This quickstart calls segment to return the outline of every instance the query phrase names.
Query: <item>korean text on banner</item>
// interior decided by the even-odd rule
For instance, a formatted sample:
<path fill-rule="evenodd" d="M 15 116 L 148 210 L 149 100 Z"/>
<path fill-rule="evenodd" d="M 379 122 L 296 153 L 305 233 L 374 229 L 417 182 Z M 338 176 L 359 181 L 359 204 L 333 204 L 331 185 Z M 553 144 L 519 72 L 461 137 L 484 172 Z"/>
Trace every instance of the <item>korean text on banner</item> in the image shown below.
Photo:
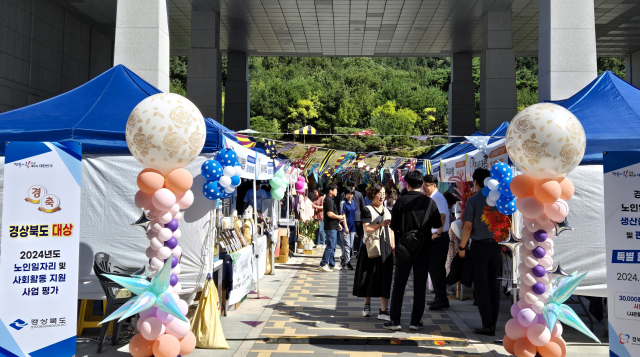
<path fill-rule="evenodd" d="M 229 139 L 225 138 L 225 145 L 232 149 L 236 154 L 239 162 L 243 169 L 243 173 L 240 177 L 247 179 L 255 179 L 255 174 L 258 174 L 257 180 L 266 180 L 273 177 L 273 170 L 269 170 L 268 163 L 273 161 L 270 158 L 262 154 L 247 148 Z M 260 165 L 256 165 L 258 161 Z"/>
<path fill-rule="evenodd" d="M 241 301 L 251 290 L 253 279 L 253 268 L 252 264 L 253 250 L 253 246 L 248 246 L 238 250 L 240 251 L 230 253 L 233 263 L 233 278 L 232 289 L 229 295 L 228 304 L 234 304 Z"/>
<path fill-rule="evenodd" d="M 604 190 L 606 257 L 609 335 L 609 345 L 611 356 L 640 356 L 640 286 L 640 240 L 640 151 L 631 152 L 609 151 L 603 156 L 604 174 Z"/>
<path fill-rule="evenodd" d="M 495 142 L 487 146 L 488 162 L 488 168 L 492 167 L 495 163 L 500 162 L 504 162 L 508 164 L 508 154 L 506 149 L 505 140 L 503 139 Z"/>
<path fill-rule="evenodd" d="M 441 174 L 442 178 L 441 182 L 449 182 L 453 176 L 458 176 L 464 179 L 465 177 L 467 161 L 467 154 L 442 161 L 442 169 Z"/>
<path fill-rule="evenodd" d="M 487 165 L 488 160 L 488 156 L 478 150 L 476 150 L 469 153 L 466 163 L 466 181 L 472 181 L 472 176 L 476 169 L 481 168 L 489 169 Z"/>
<path fill-rule="evenodd" d="M 74 142 L 57 143 L 47 142 L 11 142 L 6 144 L 5 155 L 0 275 L 0 350 L 18 356 L 72 356 L 76 354 L 76 339 L 80 221 L 81 167 L 81 145 Z"/>

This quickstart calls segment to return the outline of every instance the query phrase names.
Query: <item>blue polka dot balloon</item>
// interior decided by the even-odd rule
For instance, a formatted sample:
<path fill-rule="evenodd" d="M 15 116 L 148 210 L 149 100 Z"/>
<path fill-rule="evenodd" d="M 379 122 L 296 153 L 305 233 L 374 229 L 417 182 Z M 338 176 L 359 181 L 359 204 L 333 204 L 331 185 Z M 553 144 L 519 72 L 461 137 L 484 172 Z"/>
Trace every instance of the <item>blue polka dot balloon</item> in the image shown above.
<path fill-rule="evenodd" d="M 229 152 L 227 151 L 232 151 L 229 149 L 222 149 L 217 153 L 216 158 L 217 161 L 221 162 L 225 159 L 225 155 Z"/>
<path fill-rule="evenodd" d="M 490 172 L 492 178 L 498 181 L 502 181 L 504 178 L 513 176 L 513 173 L 510 167 L 506 163 L 502 162 L 497 162 L 499 163 L 494 164 L 491 169 Z"/>
<path fill-rule="evenodd" d="M 204 178 L 208 181 L 217 181 L 223 174 L 223 168 L 221 164 L 216 160 L 209 159 L 204 162 L 201 167 L 201 172 Z"/>
<path fill-rule="evenodd" d="M 498 189 L 502 196 L 510 197 L 514 196 L 512 192 L 511 193 L 510 185 L 513 178 L 514 177 L 508 176 L 510 177 L 506 177 L 500 181 L 498 188 Z"/>
<path fill-rule="evenodd" d="M 517 210 L 516 205 L 516 201 L 517 199 L 513 197 L 507 197 L 503 196 L 497 201 L 496 206 L 497 209 L 501 214 L 506 215 L 511 215 Z"/>
<path fill-rule="evenodd" d="M 224 193 L 224 190 L 220 191 L 221 186 L 220 188 L 218 181 L 207 181 L 203 186 L 203 193 L 206 198 L 210 200 L 214 200 L 218 199 L 222 197 Z"/>
<path fill-rule="evenodd" d="M 234 166 L 238 161 L 236 153 L 233 150 L 229 149 L 222 149 L 216 156 L 216 158 L 220 163 L 223 167 L 230 166 Z"/>

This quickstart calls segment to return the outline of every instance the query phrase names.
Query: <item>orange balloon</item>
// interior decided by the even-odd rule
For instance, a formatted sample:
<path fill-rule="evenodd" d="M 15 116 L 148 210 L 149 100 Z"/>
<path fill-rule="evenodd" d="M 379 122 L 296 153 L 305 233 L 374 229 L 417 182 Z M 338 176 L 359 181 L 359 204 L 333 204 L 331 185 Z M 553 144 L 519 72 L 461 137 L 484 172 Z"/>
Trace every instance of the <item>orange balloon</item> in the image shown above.
<path fill-rule="evenodd" d="M 503 345 L 506 351 L 510 354 L 515 354 L 514 349 L 515 340 L 513 340 L 506 335 L 503 338 Z"/>
<path fill-rule="evenodd" d="M 514 345 L 514 354 L 519 357 L 535 357 L 537 350 L 536 346 L 531 343 L 527 338 L 523 338 L 516 341 Z"/>
<path fill-rule="evenodd" d="M 190 172 L 183 168 L 179 168 L 172 171 L 166 176 L 164 183 L 165 187 L 173 192 L 176 196 L 181 195 L 185 193 L 190 189 L 193 184 L 193 178 Z"/>
<path fill-rule="evenodd" d="M 195 349 L 196 345 L 196 340 L 195 335 L 191 332 L 189 332 L 186 336 L 181 339 L 179 339 L 180 343 L 180 350 L 179 355 L 184 356 L 190 353 Z"/>
<path fill-rule="evenodd" d="M 560 183 L 561 189 L 561 194 L 560 198 L 566 201 L 570 199 L 574 195 L 575 191 L 575 187 L 571 180 L 565 177 L 566 178 L 561 178 L 556 180 Z"/>
<path fill-rule="evenodd" d="M 566 357 L 567 354 L 566 343 L 562 337 L 551 337 L 550 343 L 551 342 L 555 343 L 561 348 L 562 354 L 561 352 L 561 357 Z"/>
<path fill-rule="evenodd" d="M 534 187 L 534 193 L 536 198 L 540 201 L 544 203 L 553 203 L 557 201 L 560 197 L 562 192 L 560 184 L 558 181 L 550 179 L 541 179 L 537 181 Z"/>
<path fill-rule="evenodd" d="M 543 357 L 562 357 L 562 349 L 557 343 L 549 341 L 546 345 L 537 347 L 538 353 Z"/>
<path fill-rule="evenodd" d="M 164 177 L 160 171 L 155 169 L 150 168 L 146 168 L 140 172 L 137 178 L 137 184 L 140 190 L 148 194 L 153 194 L 158 190 L 164 187 Z"/>
<path fill-rule="evenodd" d="M 168 334 L 164 334 L 154 341 L 152 349 L 154 357 L 175 357 L 179 355 L 180 349 L 180 342 L 175 336 Z"/>
<path fill-rule="evenodd" d="M 129 347 L 129 351 L 133 357 L 149 357 L 153 355 L 152 344 L 153 346 L 154 341 L 150 341 L 143 338 L 141 334 L 137 334 L 130 340 Z"/>
<path fill-rule="evenodd" d="M 527 175 L 520 175 L 514 177 L 511 181 L 510 187 L 512 192 L 516 197 L 521 199 L 530 196 L 534 196 L 534 187 L 537 181 L 537 180 Z"/>

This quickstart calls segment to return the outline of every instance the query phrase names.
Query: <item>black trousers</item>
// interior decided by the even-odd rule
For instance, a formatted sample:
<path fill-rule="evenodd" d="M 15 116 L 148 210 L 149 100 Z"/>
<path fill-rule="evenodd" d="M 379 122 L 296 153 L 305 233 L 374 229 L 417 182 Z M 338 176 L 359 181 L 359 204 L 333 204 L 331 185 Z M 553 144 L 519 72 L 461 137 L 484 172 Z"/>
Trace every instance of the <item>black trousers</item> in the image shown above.
<path fill-rule="evenodd" d="M 435 240 L 433 245 L 429 271 L 435 294 L 435 299 L 437 303 L 441 303 L 447 305 L 449 304 L 447 296 L 446 285 L 446 268 L 445 266 L 448 254 L 449 246 L 449 241 L 450 243 L 448 232 L 443 232 L 441 236 Z"/>
<path fill-rule="evenodd" d="M 498 279 L 501 275 L 501 246 L 496 242 L 482 242 L 472 241 L 470 248 L 470 253 L 473 265 L 474 283 L 474 293 L 478 306 L 482 321 L 483 327 L 493 327 L 497 324 L 500 302 L 500 282 Z"/>
<path fill-rule="evenodd" d="M 412 267 L 414 277 L 413 286 L 413 306 L 411 318 L 411 323 L 417 322 L 421 320 L 424 313 L 428 275 L 429 271 L 430 254 L 420 254 L 414 263 L 409 263 L 396 258 L 396 265 L 390 305 L 390 317 L 392 322 L 400 323 L 403 300 L 405 290 Z"/>
<path fill-rule="evenodd" d="M 363 225 L 361 221 L 357 221 L 355 222 L 356 230 L 356 235 L 352 249 L 352 251 L 357 252 L 359 252 L 362 241 L 364 234 Z"/>

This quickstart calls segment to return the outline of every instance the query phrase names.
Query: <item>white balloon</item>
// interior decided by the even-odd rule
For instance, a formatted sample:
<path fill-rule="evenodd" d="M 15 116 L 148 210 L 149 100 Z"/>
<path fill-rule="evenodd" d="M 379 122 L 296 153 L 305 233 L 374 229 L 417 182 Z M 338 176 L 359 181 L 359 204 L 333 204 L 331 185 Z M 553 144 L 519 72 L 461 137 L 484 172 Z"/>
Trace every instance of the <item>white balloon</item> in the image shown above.
<path fill-rule="evenodd" d="M 224 176 L 231 177 L 235 175 L 235 171 L 236 171 L 234 166 L 226 166 L 225 168 L 224 166 L 223 172 Z"/>
<path fill-rule="evenodd" d="M 170 229 L 166 228 L 162 228 L 158 234 L 158 239 L 163 242 L 168 240 L 172 237 L 172 233 Z"/>
<path fill-rule="evenodd" d="M 494 207 L 496 205 L 496 201 L 492 200 L 489 198 L 487 198 L 486 201 L 487 205 L 492 206 L 490 207 Z"/>
<path fill-rule="evenodd" d="M 180 257 L 182 253 L 182 248 L 180 246 L 176 246 L 178 247 L 174 248 L 172 252 L 175 257 L 176 255 L 176 258 L 180 258 Z"/>
<path fill-rule="evenodd" d="M 159 239 L 155 238 L 154 238 L 150 240 L 150 247 L 155 250 L 158 250 L 164 246 L 164 245 Z"/>
<path fill-rule="evenodd" d="M 179 212 L 177 213 L 172 217 L 177 221 L 180 221 L 181 220 L 183 215 L 182 212 Z"/>
<path fill-rule="evenodd" d="M 158 250 L 158 258 L 164 260 L 164 259 L 168 259 L 171 255 L 171 249 L 167 247 L 163 247 Z"/>
<path fill-rule="evenodd" d="M 175 169 L 185 167 L 197 157 L 204 146 L 206 134 L 206 128 L 202 114 L 194 104 L 186 98 L 174 93 L 160 93 L 148 97 L 138 103 L 129 116 L 125 131 L 127 146 L 134 157 L 145 167 L 158 169 L 165 175 Z"/>
<path fill-rule="evenodd" d="M 150 266 L 155 270 L 157 271 L 158 270 L 163 266 L 163 262 L 159 259 L 156 257 L 152 257 L 154 258 L 151 258 Z"/>
<path fill-rule="evenodd" d="M 181 264 L 177 264 L 172 270 L 172 274 L 177 275 L 179 275 L 181 272 Z"/>
<path fill-rule="evenodd" d="M 499 183 L 498 181 L 494 179 L 491 179 L 487 181 L 487 183 L 486 187 L 493 191 L 498 189 Z"/>
<path fill-rule="evenodd" d="M 586 136 L 580 121 L 568 110 L 558 105 L 550 103 L 539 103 L 528 107 L 519 112 L 512 120 L 508 128 L 505 138 L 507 151 L 512 161 L 520 170 L 536 179 L 563 177 L 577 167 L 583 158 L 586 147 Z"/>
<path fill-rule="evenodd" d="M 162 224 L 156 220 L 154 220 L 149 223 L 149 230 L 158 232 L 159 231 L 163 228 L 164 228 L 164 224 Z"/>
<path fill-rule="evenodd" d="M 173 232 L 172 236 L 176 238 L 176 239 L 180 239 L 181 237 L 181 233 L 180 229 L 177 229 L 177 230 Z"/>
<path fill-rule="evenodd" d="M 157 218 L 158 222 L 162 224 L 166 224 L 170 222 L 172 218 L 172 216 L 171 212 L 167 211 L 168 212 L 162 212 L 160 216 Z"/>
<path fill-rule="evenodd" d="M 241 177 L 244 171 L 243 170 L 241 166 L 234 166 L 235 170 L 235 175 L 239 176 Z"/>
<path fill-rule="evenodd" d="M 182 289 L 181 290 L 181 285 L 182 284 L 178 283 L 174 286 L 173 287 L 173 293 L 177 294 L 181 294 L 180 293 Z"/>
<path fill-rule="evenodd" d="M 492 179 L 490 176 L 488 178 L 487 176 L 483 182 L 484 186 L 487 187 L 488 183 L 488 181 Z"/>
<path fill-rule="evenodd" d="M 157 252 L 157 250 L 155 250 L 151 247 L 148 247 L 145 252 L 145 256 L 146 255 L 148 259 L 150 259 L 156 256 Z"/>
<path fill-rule="evenodd" d="M 493 201 L 497 202 L 500 198 L 501 196 L 500 192 L 496 189 L 497 190 L 491 190 L 488 196 L 488 198 L 492 200 Z"/>
<path fill-rule="evenodd" d="M 231 184 L 231 178 L 227 176 L 222 176 L 218 181 L 221 186 L 227 188 L 225 187 L 229 187 Z"/>
<path fill-rule="evenodd" d="M 532 310 L 537 314 L 542 314 L 544 309 L 545 303 L 539 300 L 538 301 L 534 303 L 531 307 Z"/>
<path fill-rule="evenodd" d="M 233 193 L 235 190 L 236 189 L 232 186 L 228 186 L 230 187 L 225 187 L 225 192 L 228 193 Z"/>

